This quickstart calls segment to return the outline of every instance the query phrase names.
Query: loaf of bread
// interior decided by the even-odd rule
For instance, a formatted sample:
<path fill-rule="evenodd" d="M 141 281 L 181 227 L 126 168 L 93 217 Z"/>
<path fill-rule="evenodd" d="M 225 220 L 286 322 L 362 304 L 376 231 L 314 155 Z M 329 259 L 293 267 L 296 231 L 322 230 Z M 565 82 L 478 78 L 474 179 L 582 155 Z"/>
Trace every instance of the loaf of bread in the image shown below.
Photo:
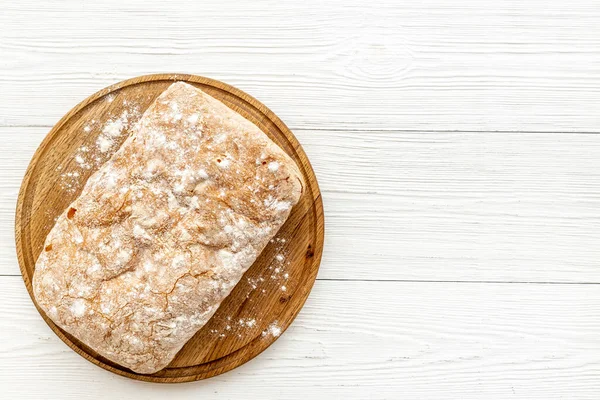
<path fill-rule="evenodd" d="M 131 134 L 113 156 L 90 177 L 79 196 L 59 217 L 48 235 L 35 267 L 33 286 L 36 301 L 43 311 L 60 327 L 106 358 L 138 373 L 153 373 L 166 367 L 182 347 L 210 318 L 286 220 L 302 194 L 304 182 L 295 163 L 256 126 L 217 100 L 191 85 L 177 81 L 164 91 L 146 111 Z"/>

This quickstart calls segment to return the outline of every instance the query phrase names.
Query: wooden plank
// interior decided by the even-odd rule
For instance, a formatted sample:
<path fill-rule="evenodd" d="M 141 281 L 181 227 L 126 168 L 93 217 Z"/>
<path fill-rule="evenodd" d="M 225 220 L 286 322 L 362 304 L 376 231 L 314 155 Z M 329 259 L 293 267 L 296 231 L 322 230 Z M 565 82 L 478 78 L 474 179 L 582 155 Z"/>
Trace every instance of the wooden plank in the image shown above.
<path fill-rule="evenodd" d="M 40 7 L 37 1 L 4 2 L 0 16 L 0 126 L 53 125 L 64 113 L 93 92 L 117 81 L 152 72 L 186 72 L 209 76 L 237 86 L 264 102 L 292 128 L 463 130 L 559 131 L 598 131 L 600 89 L 600 7 L 587 0 L 561 1 L 459 1 L 430 0 L 417 2 L 379 1 L 376 7 L 359 0 L 283 2 L 275 1 L 240 2 L 232 0 L 205 2 L 182 0 L 175 6 L 162 0 L 85 2 L 70 0 Z"/>
<path fill-rule="evenodd" d="M 297 132 L 313 164 L 323 193 L 326 221 L 326 243 L 321 278 L 434 280 L 600 282 L 600 172 L 597 167 L 600 156 L 600 135 L 568 134 L 477 133 L 313 132 Z"/>
<path fill-rule="evenodd" d="M 137 382 L 113 375 L 89 363 L 65 346 L 47 327 L 35 310 L 20 279 L 16 277 L 1 277 L 0 308 L 2 351 L 0 355 L 0 385 L 6 398 L 33 399 L 57 399 L 104 398 L 109 387 L 113 399 L 143 398 L 162 399 L 166 396 L 182 399 L 215 398 L 271 398 L 304 399 L 308 397 L 358 399 L 371 398 L 484 399 L 594 399 L 600 389 L 600 361 L 597 349 L 597 339 L 600 332 L 600 285 L 480 284 L 370 282 L 318 282 L 300 316 L 275 344 L 252 361 L 229 373 L 196 384 L 160 385 Z"/>
<path fill-rule="evenodd" d="M 600 154 L 600 135 L 531 133 L 437 133 L 306 131 L 300 130 L 294 132 L 304 147 L 315 170 L 323 193 L 326 222 L 326 244 L 319 279 L 353 279 L 479 281 L 600 282 L 600 172 L 596 167 Z M 30 157 L 46 132 L 47 128 L 0 128 L 0 140 L 13 146 L 0 160 L 0 240 L 8 245 L 0 247 L 0 274 L 19 274 L 15 253 L 13 231 L 14 211 L 19 185 Z"/>

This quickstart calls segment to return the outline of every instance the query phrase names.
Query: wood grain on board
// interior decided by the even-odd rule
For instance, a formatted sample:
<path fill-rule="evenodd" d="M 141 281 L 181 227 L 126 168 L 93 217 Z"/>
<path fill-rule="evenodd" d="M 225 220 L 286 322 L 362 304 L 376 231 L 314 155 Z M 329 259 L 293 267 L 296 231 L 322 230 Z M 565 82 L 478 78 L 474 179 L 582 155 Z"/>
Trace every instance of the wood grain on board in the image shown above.
<path fill-rule="evenodd" d="M 75 158 L 83 149 L 93 149 L 106 121 L 117 119 L 125 112 L 130 116 L 125 129 L 131 129 L 147 107 L 174 81 L 185 81 L 202 89 L 254 123 L 292 157 L 299 167 L 306 181 L 306 191 L 275 238 L 267 247 L 211 319 L 181 350 L 168 367 L 152 375 L 144 375 L 132 372 L 102 357 L 79 341 L 59 328 L 40 311 L 48 324 L 65 343 L 90 361 L 110 371 L 132 378 L 156 382 L 182 382 L 207 378 L 230 370 L 251 359 L 270 345 L 292 322 L 307 298 L 316 276 L 322 252 L 324 226 L 322 205 L 318 185 L 310 164 L 299 143 L 286 126 L 266 107 L 248 95 L 226 84 L 199 76 L 162 74 L 135 78 L 111 86 L 91 96 L 71 110 L 48 134 L 34 155 L 23 181 L 17 204 L 15 228 L 17 255 L 27 289 L 32 294 L 31 281 L 36 260 L 54 220 L 79 194 L 87 178 L 112 155 L 128 135 L 128 131 L 120 137 L 120 143 L 104 154 L 95 152 L 96 162 L 92 168 L 83 170 Z M 285 260 L 280 266 L 276 258 L 279 253 L 285 254 Z M 284 278 L 284 273 L 273 273 L 276 266 L 289 275 Z M 131 115 L 131 107 L 136 107 L 142 111 Z M 242 321 L 256 321 L 250 327 Z"/>

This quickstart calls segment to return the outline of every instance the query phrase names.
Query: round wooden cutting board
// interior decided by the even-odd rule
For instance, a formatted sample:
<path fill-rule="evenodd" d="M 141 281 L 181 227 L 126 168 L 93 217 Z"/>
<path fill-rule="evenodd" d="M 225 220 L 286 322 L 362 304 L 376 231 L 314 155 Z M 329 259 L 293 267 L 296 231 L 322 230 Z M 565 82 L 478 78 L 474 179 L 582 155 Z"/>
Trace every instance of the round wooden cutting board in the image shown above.
<path fill-rule="evenodd" d="M 55 333 L 69 346 L 88 360 L 112 372 L 139 380 L 168 383 L 200 380 L 226 372 L 250 360 L 268 347 L 292 322 L 302 307 L 315 281 L 322 253 L 324 234 L 324 217 L 321 197 L 316 178 L 304 151 L 292 133 L 276 115 L 257 100 L 239 90 L 221 82 L 202 77 L 182 74 L 161 74 L 138 77 L 115 84 L 91 96 L 66 114 L 52 129 L 35 153 L 24 178 L 18 198 L 15 227 L 17 254 L 25 285 L 34 302 L 31 283 L 36 261 L 55 219 L 80 193 L 88 177 L 94 172 L 117 150 L 148 106 L 174 81 L 184 81 L 204 90 L 255 124 L 292 157 L 303 173 L 307 187 L 299 203 L 294 207 L 288 220 L 207 324 L 184 346 L 167 368 L 151 375 L 138 374 L 106 359 L 58 327 L 38 308 L 44 319 Z M 122 129 L 122 133 L 108 152 L 98 151 L 98 137 L 115 121 Z"/>

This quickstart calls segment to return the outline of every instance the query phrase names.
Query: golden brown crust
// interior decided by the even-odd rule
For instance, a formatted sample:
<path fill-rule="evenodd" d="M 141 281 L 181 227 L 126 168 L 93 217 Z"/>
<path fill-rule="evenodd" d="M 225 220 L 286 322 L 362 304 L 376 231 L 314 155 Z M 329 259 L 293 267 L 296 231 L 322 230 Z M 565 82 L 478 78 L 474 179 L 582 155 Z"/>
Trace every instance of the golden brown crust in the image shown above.
<path fill-rule="evenodd" d="M 153 373 L 165 367 L 182 347 L 208 320 L 288 217 L 292 206 L 299 200 L 303 185 L 302 178 L 294 162 L 258 128 L 214 98 L 187 84 L 179 82 L 170 86 L 146 111 L 135 131 L 106 164 L 90 177 L 80 196 L 62 214 L 49 234 L 37 263 L 34 276 L 34 294 L 39 305 L 54 322 L 105 357 L 138 373 Z"/>

